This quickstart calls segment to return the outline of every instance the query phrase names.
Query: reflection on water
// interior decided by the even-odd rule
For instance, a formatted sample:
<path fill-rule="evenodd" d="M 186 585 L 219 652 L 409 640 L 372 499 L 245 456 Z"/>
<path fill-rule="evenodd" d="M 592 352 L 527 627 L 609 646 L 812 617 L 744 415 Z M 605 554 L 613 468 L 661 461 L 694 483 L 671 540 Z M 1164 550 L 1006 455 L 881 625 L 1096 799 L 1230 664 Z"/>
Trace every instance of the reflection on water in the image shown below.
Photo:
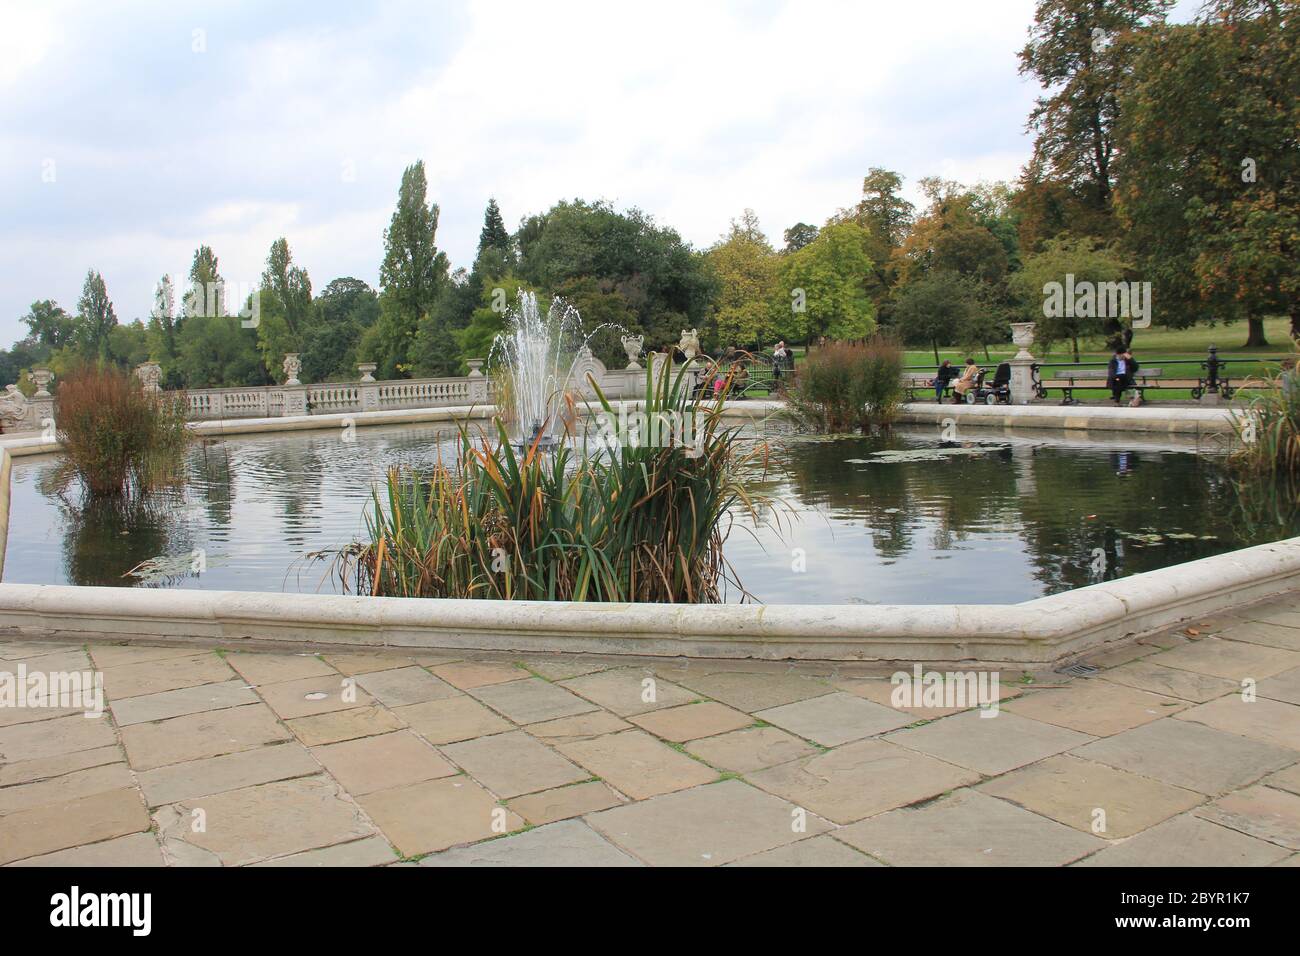
<path fill-rule="evenodd" d="M 887 438 L 824 439 L 789 435 L 769 436 L 772 469 L 755 479 L 791 506 L 780 531 L 737 520 L 726 551 L 745 586 L 761 601 L 796 603 L 1012 603 L 1294 534 L 1296 495 L 1240 496 L 1216 457 L 1135 438 L 1120 444 L 1065 442 L 1056 437 L 990 435 L 968 443 L 941 442 L 932 430 L 899 430 Z M 310 553 L 341 547 L 360 535 L 371 486 L 392 466 L 421 468 L 453 453 L 455 433 L 443 426 L 398 426 L 357 430 L 352 442 L 331 431 L 274 434 L 203 442 L 190 452 L 187 487 L 141 504 L 82 506 L 75 488 L 63 491 L 58 458 L 16 460 L 6 580 L 11 582 L 173 586 L 244 590 L 336 590 L 323 567 L 303 560 Z M 159 557 L 175 575 L 123 577 L 141 562 Z M 202 573 L 188 571 L 190 554 L 202 555 Z"/>

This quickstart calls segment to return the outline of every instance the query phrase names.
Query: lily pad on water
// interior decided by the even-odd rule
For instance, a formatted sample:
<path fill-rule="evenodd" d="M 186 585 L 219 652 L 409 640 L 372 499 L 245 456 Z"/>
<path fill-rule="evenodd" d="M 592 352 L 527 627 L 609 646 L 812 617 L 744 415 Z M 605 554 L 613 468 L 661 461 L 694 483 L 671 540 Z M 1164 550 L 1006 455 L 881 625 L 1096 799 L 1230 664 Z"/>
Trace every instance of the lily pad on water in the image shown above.
<path fill-rule="evenodd" d="M 122 577 L 130 577 L 143 584 L 157 584 L 171 579 L 185 577 L 196 573 L 195 566 L 196 557 L 192 552 L 175 555 L 163 555 L 144 560 L 125 573 Z"/>
<path fill-rule="evenodd" d="M 846 463 L 857 464 L 899 463 L 925 461 L 955 457 L 976 456 L 1002 450 L 1005 446 L 959 446 L 894 450 L 887 450 L 874 453 L 870 458 L 854 459 L 847 459 Z"/>

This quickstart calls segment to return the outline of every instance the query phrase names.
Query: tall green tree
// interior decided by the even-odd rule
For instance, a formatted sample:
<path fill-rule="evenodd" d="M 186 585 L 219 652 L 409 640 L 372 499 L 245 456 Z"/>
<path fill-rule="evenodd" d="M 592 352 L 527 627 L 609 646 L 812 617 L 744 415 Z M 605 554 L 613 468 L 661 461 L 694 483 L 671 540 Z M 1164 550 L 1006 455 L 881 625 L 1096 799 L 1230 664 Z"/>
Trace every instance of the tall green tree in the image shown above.
<path fill-rule="evenodd" d="M 61 348 L 73 342 L 75 327 L 75 319 L 53 301 L 48 299 L 33 302 L 27 314 L 21 318 L 28 327 L 31 335 L 40 345 L 53 349 Z"/>
<path fill-rule="evenodd" d="M 194 255 L 188 277 L 189 285 L 182 298 L 184 316 L 225 316 L 226 312 L 224 281 L 219 272 L 219 261 L 212 248 L 206 245 L 199 245 Z"/>
<path fill-rule="evenodd" d="M 440 208 L 427 200 L 427 182 L 423 161 L 418 161 L 403 172 L 397 206 L 384 236 L 385 253 L 380 271 L 381 310 L 378 322 L 367 332 L 362 342 L 362 350 L 370 352 L 385 378 L 408 374 L 413 366 L 410 355 L 421 318 L 430 312 L 448 280 L 449 266 L 446 255 L 437 249 L 436 238 Z"/>
<path fill-rule="evenodd" d="M 1125 35 L 1163 21 L 1174 0 L 1039 0 L 1029 39 L 1020 52 L 1020 73 L 1034 76 L 1046 91 L 1029 117 L 1028 127 L 1036 134 L 1035 153 L 1058 179 L 1081 191 L 1095 211 L 1110 210 L 1113 173 L 1111 167 L 1116 154 L 1115 128 L 1119 118 L 1119 88 L 1127 62 Z"/>
<path fill-rule="evenodd" d="M 87 274 L 78 307 L 75 336 L 77 346 L 84 356 L 96 356 L 106 361 L 111 357 L 110 340 L 111 331 L 117 324 L 117 318 L 102 275 L 92 268 Z"/>
<path fill-rule="evenodd" d="M 799 222 L 784 231 L 783 236 L 785 244 L 783 251 L 788 254 L 800 250 L 816 239 L 818 232 L 818 227 L 803 222 Z"/>
<path fill-rule="evenodd" d="M 1117 202 L 1129 249 L 1139 262 L 1142 277 L 1154 282 L 1155 318 L 1164 325 L 1182 326 L 1198 320 L 1248 321 L 1247 346 L 1266 346 L 1263 319 L 1272 314 L 1290 315 L 1293 335 L 1300 334 L 1300 5 L 1262 0 L 1214 0 L 1195 23 L 1154 30 L 1134 46 L 1133 74 L 1124 92 Z"/>
<path fill-rule="evenodd" d="M 870 336 L 877 329 L 876 308 L 866 289 L 866 278 L 871 275 L 874 266 L 869 254 L 872 233 L 855 221 L 829 224 L 821 230 L 816 240 L 798 252 L 784 258 L 781 271 L 780 288 L 794 305 L 793 316 L 802 335 L 812 337 L 823 335 L 836 340 L 855 340 Z"/>
<path fill-rule="evenodd" d="M 500 210 L 495 198 L 490 198 L 484 214 L 484 222 L 480 234 L 477 254 L 481 257 L 486 249 L 495 249 L 508 254 L 513 252 L 513 244 L 509 233 L 505 226 Z"/>
<path fill-rule="evenodd" d="M 718 293 L 715 306 L 714 327 L 719 345 L 755 348 L 774 341 L 780 332 L 778 328 L 783 318 L 778 300 L 780 272 L 779 257 L 764 234 L 753 211 L 747 208 L 739 220 L 733 220 L 728 234 L 707 251 L 707 259 L 718 281 Z"/>

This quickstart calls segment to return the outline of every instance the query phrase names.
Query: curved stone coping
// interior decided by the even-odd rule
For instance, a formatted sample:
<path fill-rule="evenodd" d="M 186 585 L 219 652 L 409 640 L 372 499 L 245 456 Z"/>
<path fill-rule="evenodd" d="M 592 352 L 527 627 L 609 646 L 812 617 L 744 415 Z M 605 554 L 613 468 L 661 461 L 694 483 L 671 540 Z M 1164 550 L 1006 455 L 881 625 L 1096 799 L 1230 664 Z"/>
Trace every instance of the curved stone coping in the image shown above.
<path fill-rule="evenodd" d="M 1289 590 L 1300 584 L 1300 537 L 1013 605 L 674 605 L 381 598 L 336 595 L 0 584 L 0 633 L 81 640 L 130 639 L 289 647 L 347 647 L 495 651 L 736 659 L 965 663 L 1018 666 L 1046 666 L 1108 643 L 1151 632 Z"/>
<path fill-rule="evenodd" d="M 1232 408 L 1228 406 L 1201 408 L 1178 406 L 1146 406 L 1138 408 L 1099 406 L 1024 405 L 1020 406 L 917 403 L 905 403 L 900 408 L 898 422 L 941 424 L 946 418 L 971 427 L 1044 428 L 1096 431 L 1136 431 L 1184 434 L 1222 434 L 1234 432 Z"/>

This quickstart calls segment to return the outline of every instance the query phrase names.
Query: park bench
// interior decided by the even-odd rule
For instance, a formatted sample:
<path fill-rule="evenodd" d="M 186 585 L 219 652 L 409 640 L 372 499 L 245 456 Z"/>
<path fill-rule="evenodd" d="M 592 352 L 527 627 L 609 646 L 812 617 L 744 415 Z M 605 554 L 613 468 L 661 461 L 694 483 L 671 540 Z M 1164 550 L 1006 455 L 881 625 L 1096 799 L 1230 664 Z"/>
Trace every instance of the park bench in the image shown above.
<path fill-rule="evenodd" d="M 1052 378 L 1041 383 L 1038 390 L 1039 397 L 1046 397 L 1049 389 L 1059 389 L 1063 395 L 1061 405 L 1072 405 L 1079 404 L 1079 400 L 1075 399 L 1073 393 L 1076 388 L 1105 388 L 1108 375 L 1105 369 L 1080 369 L 1069 371 L 1061 371 L 1054 373 Z M 1162 382 L 1163 368 L 1140 368 L 1135 381 L 1131 388 L 1145 400 L 1145 390 L 1168 387 L 1173 383 Z"/>
<path fill-rule="evenodd" d="M 916 393 L 919 389 L 926 397 L 934 395 L 934 387 L 933 383 L 936 376 L 934 373 L 927 374 L 907 373 L 904 377 L 903 384 L 908 396 L 908 401 L 916 401 Z M 952 383 L 957 379 L 953 378 L 946 386 L 943 393 L 944 397 L 950 396 Z"/>

